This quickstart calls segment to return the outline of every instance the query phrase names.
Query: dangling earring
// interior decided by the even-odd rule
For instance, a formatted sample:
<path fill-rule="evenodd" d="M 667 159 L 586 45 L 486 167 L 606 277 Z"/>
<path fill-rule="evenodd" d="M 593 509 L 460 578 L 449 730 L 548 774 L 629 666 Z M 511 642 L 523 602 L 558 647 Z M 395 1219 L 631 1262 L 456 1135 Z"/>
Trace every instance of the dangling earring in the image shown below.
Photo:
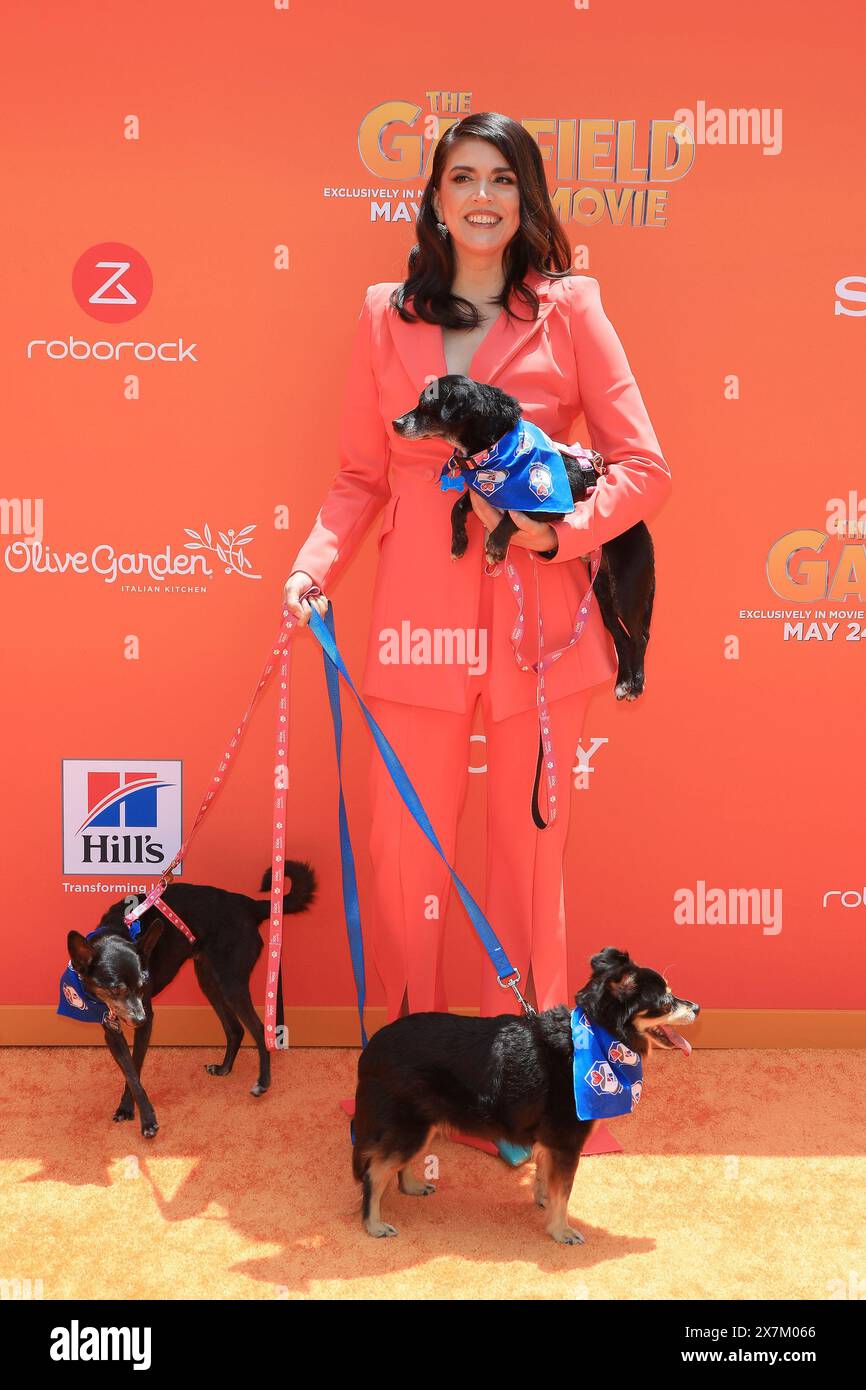
<path fill-rule="evenodd" d="M 446 224 L 439 221 L 438 220 L 436 224 L 441 236 L 445 237 L 449 234 L 449 230 Z"/>

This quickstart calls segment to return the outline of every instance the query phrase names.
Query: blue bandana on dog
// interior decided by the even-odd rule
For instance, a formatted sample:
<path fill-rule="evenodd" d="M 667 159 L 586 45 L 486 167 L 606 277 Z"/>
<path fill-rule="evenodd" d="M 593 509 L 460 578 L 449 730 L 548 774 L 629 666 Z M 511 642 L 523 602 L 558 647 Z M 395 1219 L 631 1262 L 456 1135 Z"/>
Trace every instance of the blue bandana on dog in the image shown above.
<path fill-rule="evenodd" d="M 640 1056 L 620 1040 L 596 1023 L 591 1022 L 585 1012 L 575 1009 L 571 1016 L 572 1036 L 574 1052 L 573 1079 L 576 1113 L 580 1120 L 605 1119 L 629 1113 L 638 1105 L 642 1088 L 642 1062 Z"/>
<path fill-rule="evenodd" d="M 86 990 L 81 978 L 69 960 L 66 969 L 60 977 L 60 990 L 57 1014 L 73 1018 L 79 1021 L 102 1024 L 115 1018 L 108 1005 Z M 139 935 L 140 929 L 139 922 L 135 922 L 128 929 L 131 940 Z M 87 935 L 87 941 L 105 933 L 107 928 L 102 927 Z M 110 1026 L 120 1026 L 113 1022 Z"/>
<path fill-rule="evenodd" d="M 464 482 L 499 508 L 535 513 L 554 512 L 569 513 L 574 511 L 574 503 L 564 463 L 557 446 L 540 427 L 522 419 L 488 449 L 467 457 L 459 457 L 456 449 L 446 463 L 439 480 L 441 490 L 463 490 Z"/>

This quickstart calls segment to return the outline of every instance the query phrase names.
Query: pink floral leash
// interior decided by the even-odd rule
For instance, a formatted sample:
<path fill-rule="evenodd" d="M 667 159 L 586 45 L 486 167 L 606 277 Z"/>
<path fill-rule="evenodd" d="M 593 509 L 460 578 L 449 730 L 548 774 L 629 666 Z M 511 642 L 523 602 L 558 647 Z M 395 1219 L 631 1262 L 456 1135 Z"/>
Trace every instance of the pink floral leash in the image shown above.
<path fill-rule="evenodd" d="M 275 751 L 275 768 L 272 837 L 271 908 L 266 977 L 265 1022 L 265 1038 L 268 1051 L 278 1046 L 277 1027 L 283 1021 L 277 1017 L 278 982 L 282 942 L 287 774 L 289 687 L 291 639 L 299 620 L 283 606 L 280 630 L 249 704 L 226 749 L 201 803 L 191 830 L 169 866 L 141 903 L 123 915 L 127 927 L 152 906 L 156 906 L 193 944 L 196 938 L 188 927 L 162 899 L 162 894 L 174 877 L 173 871 L 183 859 L 201 821 L 227 779 L 233 757 L 243 737 L 251 715 L 277 664 L 279 664 L 279 688 Z M 318 586 L 312 585 L 300 598 L 308 599 L 322 593 Z"/>
<path fill-rule="evenodd" d="M 544 653 L 543 622 L 536 555 L 530 550 L 536 595 L 537 633 L 537 659 L 530 662 L 522 648 L 526 625 L 523 587 L 517 570 L 507 555 L 504 564 L 505 573 L 516 598 L 518 613 L 510 638 L 517 665 L 523 671 L 534 670 L 537 676 L 536 694 L 539 723 L 539 750 L 532 795 L 532 815 L 536 826 L 541 829 L 548 828 L 556 819 L 558 782 L 555 755 L 550 731 L 551 721 L 545 686 L 545 671 L 577 642 L 583 634 L 594 592 L 594 585 L 601 559 L 601 546 L 590 551 L 590 583 L 580 602 L 572 634 L 568 641 L 553 652 Z M 557 444 L 557 448 L 575 457 L 582 471 L 593 476 L 587 479 L 585 497 L 591 495 L 598 477 L 608 471 L 608 466 L 597 451 L 586 449 L 582 446 Z M 548 821 L 543 821 L 538 801 L 538 793 L 542 761 L 546 778 Z M 488 566 L 482 572 L 489 577 L 498 577 L 502 572 L 502 565 Z"/>

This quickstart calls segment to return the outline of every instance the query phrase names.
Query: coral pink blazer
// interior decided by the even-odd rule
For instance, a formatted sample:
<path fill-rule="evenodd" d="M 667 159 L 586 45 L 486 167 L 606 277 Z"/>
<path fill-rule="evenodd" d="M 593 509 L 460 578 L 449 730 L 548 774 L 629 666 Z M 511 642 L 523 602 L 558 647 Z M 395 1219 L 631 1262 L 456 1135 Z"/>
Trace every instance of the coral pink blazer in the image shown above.
<path fill-rule="evenodd" d="M 380 660 L 386 634 L 477 629 L 481 584 L 493 584 L 492 626 L 487 651 L 492 713 L 496 720 L 536 707 L 536 676 L 518 669 L 509 639 L 517 608 L 504 571 L 494 578 L 483 575 L 482 526 L 474 513 L 468 517 L 469 548 L 461 560 L 450 558 L 450 514 L 456 494 L 438 489 L 439 471 L 452 450 L 441 440 L 407 441 L 394 434 L 391 421 L 414 406 L 428 379 L 447 374 L 441 327 L 423 322 L 405 323 L 387 303 L 398 281 L 369 285 L 358 321 L 339 429 L 339 467 L 309 534 L 291 566 L 307 572 L 328 596 L 377 515 L 383 510 L 367 657 L 361 688 L 364 694 L 447 711 L 466 712 L 476 695 L 477 677 L 471 664 Z M 519 399 L 525 416 L 559 442 L 591 444 L 614 467 L 598 481 L 594 494 L 554 526 L 559 541 L 556 556 L 546 560 L 519 546 L 508 550 L 523 582 L 531 646 L 536 602 L 533 571 L 538 575 L 547 650 L 562 645 L 571 634 L 579 601 L 588 584 L 587 553 L 653 513 L 670 493 L 670 474 L 621 343 L 603 308 L 598 281 L 580 274 L 554 282 L 533 271 L 527 275 L 540 300 L 538 317 L 530 321 L 528 307 L 512 296 L 513 320 L 501 312 L 476 350 L 469 373 L 475 381 L 493 384 Z M 594 603 L 582 638 L 546 673 L 547 698 L 552 701 L 609 679 L 618 669 L 614 645 Z M 582 414 L 587 429 L 573 429 Z"/>

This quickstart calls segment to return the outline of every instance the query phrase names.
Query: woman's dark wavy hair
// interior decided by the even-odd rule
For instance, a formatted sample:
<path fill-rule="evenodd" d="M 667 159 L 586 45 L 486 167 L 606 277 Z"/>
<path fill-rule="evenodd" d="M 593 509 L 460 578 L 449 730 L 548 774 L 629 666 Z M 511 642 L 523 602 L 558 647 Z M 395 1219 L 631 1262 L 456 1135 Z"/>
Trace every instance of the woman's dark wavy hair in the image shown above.
<path fill-rule="evenodd" d="M 507 311 L 511 290 L 531 308 L 533 320 L 538 314 L 538 297 L 530 285 L 524 283 L 524 277 L 530 268 L 554 280 L 571 276 L 571 247 L 550 199 L 542 157 L 536 142 L 520 123 L 497 112 L 483 112 L 464 117 L 445 131 L 435 148 L 431 172 L 421 200 L 416 227 L 417 241 L 408 254 L 408 277 L 390 296 L 390 304 L 406 322 L 421 320 L 455 328 L 476 328 L 481 318 L 473 303 L 450 292 L 456 266 L 451 236 L 440 233 L 433 205 L 433 193 L 438 190 L 451 149 L 459 140 L 474 137 L 493 142 L 517 177 L 520 206 L 518 230 L 503 252 L 504 288 L 495 301 Z M 411 298 L 413 313 L 404 307 Z"/>

